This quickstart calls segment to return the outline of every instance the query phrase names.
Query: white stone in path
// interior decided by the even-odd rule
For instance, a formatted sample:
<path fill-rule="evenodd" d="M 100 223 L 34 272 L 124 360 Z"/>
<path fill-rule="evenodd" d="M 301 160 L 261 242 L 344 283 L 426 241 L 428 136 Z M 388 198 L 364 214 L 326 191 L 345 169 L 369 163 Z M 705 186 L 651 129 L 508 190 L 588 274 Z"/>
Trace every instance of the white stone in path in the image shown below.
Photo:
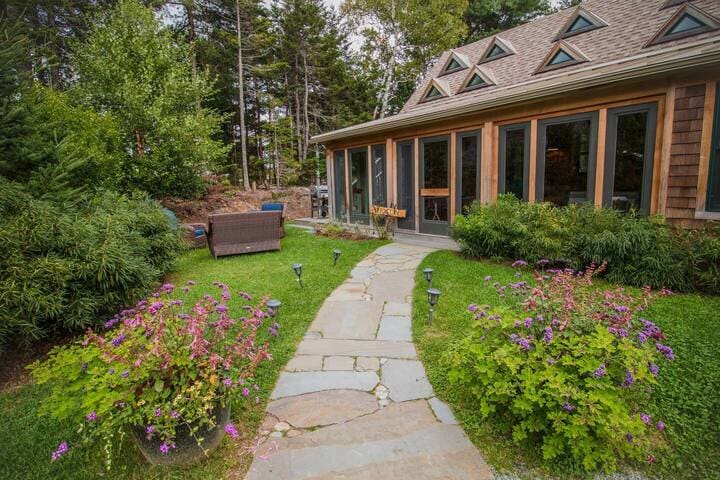
<path fill-rule="evenodd" d="M 386 386 L 390 392 L 390 399 L 396 402 L 401 402 L 412 400 L 433 397 L 433 390 L 426 377 L 424 369 L 421 362 L 413 360 L 389 360 L 382 368 L 382 384 Z"/>
<path fill-rule="evenodd" d="M 380 321 L 380 327 L 377 336 L 378 340 L 401 341 L 412 342 L 412 335 L 411 318 L 408 316 L 383 316 Z"/>
<path fill-rule="evenodd" d="M 348 389 L 366 391 L 370 391 L 374 389 L 379 380 L 377 374 L 373 372 L 335 371 L 327 372 L 285 372 L 281 373 L 276 386 L 270 398 L 275 399 L 286 397 L 327 390 L 340 389 Z"/>

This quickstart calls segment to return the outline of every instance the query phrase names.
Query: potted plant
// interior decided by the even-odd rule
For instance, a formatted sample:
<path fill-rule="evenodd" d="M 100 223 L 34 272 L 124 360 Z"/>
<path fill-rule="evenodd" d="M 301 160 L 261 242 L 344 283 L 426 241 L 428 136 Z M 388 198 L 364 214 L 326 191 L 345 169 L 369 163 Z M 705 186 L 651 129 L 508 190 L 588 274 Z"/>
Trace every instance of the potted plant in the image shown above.
<path fill-rule="evenodd" d="M 233 402 L 253 400 L 259 387 L 253 381 L 254 371 L 260 363 L 271 358 L 268 343 L 259 344 L 256 336 L 261 328 L 268 328 L 269 336 L 276 336 L 279 328 L 273 311 L 266 307 L 266 299 L 249 306 L 250 296 L 241 292 L 243 317 L 232 319 L 228 305 L 232 297 L 227 285 L 215 282 L 221 292 L 218 300 L 207 293 L 189 309 L 181 299 L 173 298 L 174 286 L 168 283 L 149 298 L 141 301 L 133 308 L 122 311 L 106 322 L 104 332 L 89 331 L 81 341 L 52 351 L 47 361 L 31 366 L 37 383 L 51 385 L 51 390 L 40 411 L 58 419 L 78 419 L 81 423 L 78 443 L 90 444 L 98 438 L 109 439 L 117 435 L 131 435 L 146 458 L 153 464 L 188 464 L 198 461 L 218 446 L 225 433 L 237 438 L 238 434 L 230 419 L 230 407 Z M 63 441 L 52 455 L 53 462 L 69 451 L 68 442 Z M 182 290 L 187 293 L 194 282 L 189 282 Z"/>

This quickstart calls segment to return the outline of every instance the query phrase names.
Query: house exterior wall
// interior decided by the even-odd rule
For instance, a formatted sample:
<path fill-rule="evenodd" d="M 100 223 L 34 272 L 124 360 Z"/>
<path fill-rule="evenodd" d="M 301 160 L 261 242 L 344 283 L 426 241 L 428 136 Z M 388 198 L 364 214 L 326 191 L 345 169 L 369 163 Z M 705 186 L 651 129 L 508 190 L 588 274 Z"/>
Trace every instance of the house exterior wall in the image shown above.
<path fill-rule="evenodd" d="M 529 190 L 528 201 L 534 201 L 537 170 L 539 124 L 545 119 L 589 112 L 598 112 L 595 190 L 592 200 L 595 205 L 602 206 L 603 180 L 608 112 L 615 108 L 651 103 L 657 105 L 657 119 L 654 150 L 652 162 L 653 174 L 650 195 L 650 213 L 665 215 L 669 222 L 688 227 L 702 226 L 707 220 L 720 220 L 720 214 L 704 212 L 712 125 L 714 114 L 716 82 L 720 77 L 720 66 L 656 77 L 632 83 L 615 84 L 533 102 L 458 117 L 442 123 L 418 125 L 364 137 L 342 139 L 328 144 L 329 156 L 335 150 L 346 150 L 381 143 L 386 143 L 388 201 L 397 204 L 396 185 L 397 166 L 396 162 L 397 142 L 414 140 L 415 165 L 416 209 L 418 213 L 418 143 L 421 138 L 442 135 L 449 136 L 451 153 L 450 219 L 459 213 L 455 211 L 456 199 L 455 139 L 457 134 L 470 131 L 479 131 L 482 139 L 480 164 L 481 180 L 479 200 L 484 203 L 494 201 L 498 194 L 499 131 L 502 126 L 528 122 L 530 135 L 529 170 L 528 174 Z"/>

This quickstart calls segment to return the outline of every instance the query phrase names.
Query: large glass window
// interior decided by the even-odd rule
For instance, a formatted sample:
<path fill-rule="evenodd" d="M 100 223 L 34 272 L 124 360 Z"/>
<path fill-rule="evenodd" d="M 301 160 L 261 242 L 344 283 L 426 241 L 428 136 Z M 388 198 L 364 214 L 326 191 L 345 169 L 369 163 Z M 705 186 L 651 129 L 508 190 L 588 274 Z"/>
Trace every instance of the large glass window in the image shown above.
<path fill-rule="evenodd" d="M 373 181 L 372 185 L 373 205 L 387 206 L 386 169 L 386 164 L 385 145 L 382 144 L 372 146 L 372 173 Z"/>
<path fill-rule="evenodd" d="M 368 167 L 367 148 L 363 148 L 351 150 L 350 153 L 350 219 L 352 223 L 369 223 L 369 210 Z"/>
<path fill-rule="evenodd" d="M 458 134 L 457 138 L 456 189 L 456 213 L 465 213 L 468 207 L 475 201 L 479 199 L 480 173 L 480 132 L 465 133 Z"/>
<path fill-rule="evenodd" d="M 529 157 L 530 149 L 530 127 L 528 123 L 501 127 L 500 131 L 499 172 L 498 178 L 499 182 L 498 189 L 499 193 L 514 194 L 518 199 L 527 200 L 528 196 Z"/>
<path fill-rule="evenodd" d="M 397 199 L 398 203 L 397 208 L 406 210 L 406 217 L 398 219 L 397 224 L 398 228 L 410 230 L 415 230 L 415 222 L 414 171 L 414 141 L 406 141 L 397 144 Z"/>
<path fill-rule="evenodd" d="M 448 136 L 421 139 L 420 155 L 421 183 L 421 215 L 420 229 L 421 233 L 446 234 L 449 220 L 449 188 L 450 184 L 449 139 Z"/>
<path fill-rule="evenodd" d="M 720 212 L 720 82 L 716 89 L 716 101 L 714 121 L 712 146 L 710 162 L 710 168 L 708 180 L 708 194 L 706 204 L 706 210 L 711 211 Z"/>
<path fill-rule="evenodd" d="M 648 214 L 650 205 L 650 193 L 652 178 L 652 166 L 654 150 L 657 108 L 655 104 L 650 104 L 614 109 L 608 111 L 608 121 L 603 198 L 603 205 L 623 211 L 636 210 L 643 214 Z"/>
<path fill-rule="evenodd" d="M 346 214 L 346 206 L 345 199 L 346 193 L 345 170 L 345 159 L 344 150 L 334 152 L 334 163 L 333 167 L 334 179 L 334 198 L 335 218 L 341 221 L 347 221 Z"/>
<path fill-rule="evenodd" d="M 537 200 L 550 202 L 559 206 L 593 201 L 594 192 L 597 125 L 597 112 L 594 113 L 541 121 L 539 127 L 541 134 L 539 140 L 536 194 Z"/>

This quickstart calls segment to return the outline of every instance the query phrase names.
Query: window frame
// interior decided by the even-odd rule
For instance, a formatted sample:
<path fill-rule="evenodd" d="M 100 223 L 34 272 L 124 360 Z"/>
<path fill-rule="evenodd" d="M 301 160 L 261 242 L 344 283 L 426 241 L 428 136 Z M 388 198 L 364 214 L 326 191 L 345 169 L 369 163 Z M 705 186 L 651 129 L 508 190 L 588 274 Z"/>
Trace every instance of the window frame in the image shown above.
<path fill-rule="evenodd" d="M 705 211 L 710 212 L 720 212 L 720 82 L 716 82 L 715 89 L 716 93 L 715 102 L 715 111 L 713 117 L 713 130 L 710 148 L 708 175 L 706 198 Z M 713 200 L 713 192 L 715 197 Z"/>
<path fill-rule="evenodd" d="M 647 112 L 645 147 L 646 154 L 644 160 L 640 207 L 638 211 L 640 215 L 649 215 L 652 196 L 652 184 L 657 126 L 658 104 L 654 103 L 641 104 L 615 108 L 608 110 L 606 134 L 606 143 L 602 203 L 603 207 L 611 208 L 614 191 L 615 166 L 616 162 L 615 154 L 617 147 L 617 129 L 619 116 Z"/>
<path fill-rule="evenodd" d="M 346 195 L 347 189 L 347 178 L 345 153 L 345 149 L 340 149 L 333 152 L 333 188 L 334 200 L 333 204 L 334 212 L 334 218 L 339 221 L 344 222 L 348 222 L 348 215 L 347 217 L 348 208 Z M 342 207 L 342 213 L 338 211 L 338 207 Z M 338 168 L 338 162 L 340 162 L 342 168 Z"/>
<path fill-rule="evenodd" d="M 372 191 L 371 205 L 388 206 L 387 190 L 387 157 L 386 146 L 383 142 L 379 144 L 374 144 L 370 146 L 371 177 Z M 381 200 L 378 199 L 379 190 L 376 186 L 375 180 L 377 175 L 376 149 L 381 149 L 382 153 L 382 168 L 380 184 L 382 196 Z"/>
<path fill-rule="evenodd" d="M 462 139 L 470 137 L 476 137 L 477 143 L 476 176 L 475 180 L 476 190 L 476 200 L 480 200 L 481 196 L 481 169 L 482 147 L 482 129 L 471 131 L 456 133 L 456 147 L 455 151 L 456 155 L 455 162 L 456 162 L 455 171 L 455 214 L 462 214 L 462 188 L 463 184 L 462 179 Z"/>
<path fill-rule="evenodd" d="M 404 178 L 410 178 L 411 183 L 408 195 L 410 202 L 410 208 L 406 209 L 406 217 L 397 219 L 396 227 L 398 230 L 411 231 L 416 231 L 417 227 L 416 216 L 416 206 L 417 194 L 415 181 L 416 169 L 416 155 L 415 146 L 416 138 L 395 142 L 395 186 L 396 208 L 403 209 L 401 202 L 401 196 L 405 193 L 402 183 Z M 410 157 L 409 162 L 410 171 L 406 172 L 401 166 L 401 148 L 409 146 Z"/>
<path fill-rule="evenodd" d="M 519 123 L 501 126 L 499 130 L 498 169 L 498 194 L 506 194 L 505 186 L 507 163 L 507 146 L 506 148 L 507 133 L 511 131 L 520 130 L 524 131 L 523 180 L 523 196 L 520 200 L 525 201 L 529 201 L 529 181 L 531 144 L 530 141 L 530 122 Z"/>
<path fill-rule="evenodd" d="M 371 190 L 370 181 L 371 181 L 370 174 L 369 153 L 367 145 L 366 146 L 348 149 L 348 163 L 347 179 L 350 195 L 348 199 L 348 206 L 347 213 L 350 223 L 355 223 L 370 224 L 370 200 L 371 202 L 370 191 L 366 193 L 368 202 L 367 202 L 367 214 L 355 213 L 355 211 L 352 199 L 352 157 L 354 153 L 364 153 L 365 157 L 365 163 L 366 189 Z"/>
<path fill-rule="evenodd" d="M 497 37 L 495 37 L 486 49 L 477 63 L 478 65 L 489 62 L 493 61 L 510 56 L 515 54 L 515 52 L 510 50 L 502 43 L 498 41 Z M 491 51 L 493 50 L 496 45 L 503 53 L 493 56 L 489 56 Z"/>
<path fill-rule="evenodd" d="M 658 31 L 647 43 L 644 48 L 691 37 L 718 30 L 720 26 L 715 18 L 697 7 L 686 1 L 666 22 Z M 673 34 L 669 34 L 669 31 L 679 23 L 686 15 L 694 18 L 705 25 L 699 28 Z"/>
<path fill-rule="evenodd" d="M 574 52 L 570 51 L 562 46 L 557 47 L 559 48 L 553 50 L 546 58 L 546 59 L 536 73 L 543 73 L 587 62 L 585 59 L 578 59 L 574 54 Z M 571 60 L 556 64 L 551 65 L 550 62 L 563 51 L 567 56 L 571 57 Z"/>
<path fill-rule="evenodd" d="M 545 184 L 545 158 L 547 139 L 547 127 L 554 125 L 579 121 L 590 120 L 590 128 L 589 151 L 587 181 L 587 203 L 594 204 L 595 190 L 595 181 L 597 170 L 597 150 L 599 130 L 599 111 L 593 111 L 578 114 L 547 118 L 538 120 L 538 129 L 536 164 L 535 189 L 535 202 L 544 202 Z"/>

